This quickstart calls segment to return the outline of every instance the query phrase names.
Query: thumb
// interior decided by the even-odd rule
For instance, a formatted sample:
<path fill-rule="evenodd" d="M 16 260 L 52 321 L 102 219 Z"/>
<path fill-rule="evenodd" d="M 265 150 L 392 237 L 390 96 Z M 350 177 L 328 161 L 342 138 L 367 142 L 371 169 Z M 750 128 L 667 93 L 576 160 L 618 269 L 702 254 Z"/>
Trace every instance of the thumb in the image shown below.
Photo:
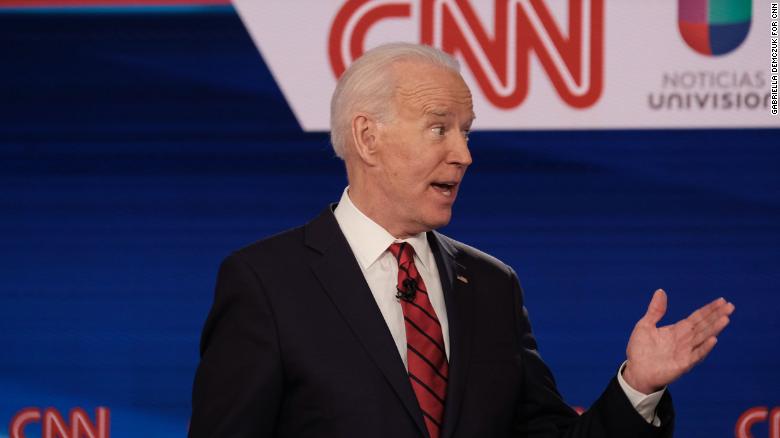
<path fill-rule="evenodd" d="M 645 321 L 655 325 L 659 322 L 666 312 L 667 308 L 667 294 L 661 289 L 655 290 L 655 292 L 650 302 L 646 313 L 643 318 Z"/>

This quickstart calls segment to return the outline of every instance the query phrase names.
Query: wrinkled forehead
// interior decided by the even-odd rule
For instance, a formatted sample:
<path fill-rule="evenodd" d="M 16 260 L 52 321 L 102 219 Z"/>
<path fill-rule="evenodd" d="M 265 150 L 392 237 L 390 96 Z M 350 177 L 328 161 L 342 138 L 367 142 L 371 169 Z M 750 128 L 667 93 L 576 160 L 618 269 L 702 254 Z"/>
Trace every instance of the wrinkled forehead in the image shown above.
<path fill-rule="evenodd" d="M 430 113 L 457 113 L 462 117 L 473 117 L 473 108 L 471 92 L 459 73 L 453 70 L 434 65 L 408 62 L 399 62 L 393 65 L 394 93 L 393 99 L 399 111 L 410 111 L 422 115 Z"/>

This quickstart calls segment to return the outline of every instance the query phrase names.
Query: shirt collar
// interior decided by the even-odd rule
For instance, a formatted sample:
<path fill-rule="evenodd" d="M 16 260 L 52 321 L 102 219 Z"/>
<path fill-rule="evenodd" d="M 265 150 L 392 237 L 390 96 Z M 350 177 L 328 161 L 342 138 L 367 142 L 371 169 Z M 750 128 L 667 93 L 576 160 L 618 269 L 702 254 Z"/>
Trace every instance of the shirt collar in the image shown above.
<path fill-rule="evenodd" d="M 424 268 L 428 269 L 433 261 L 433 255 L 425 232 L 403 239 L 396 239 L 390 233 L 359 210 L 352 202 L 348 194 L 349 186 L 344 191 L 334 213 L 340 228 L 362 268 L 366 269 L 372 265 L 389 247 L 393 242 L 408 242 L 414 249 L 418 259 Z"/>

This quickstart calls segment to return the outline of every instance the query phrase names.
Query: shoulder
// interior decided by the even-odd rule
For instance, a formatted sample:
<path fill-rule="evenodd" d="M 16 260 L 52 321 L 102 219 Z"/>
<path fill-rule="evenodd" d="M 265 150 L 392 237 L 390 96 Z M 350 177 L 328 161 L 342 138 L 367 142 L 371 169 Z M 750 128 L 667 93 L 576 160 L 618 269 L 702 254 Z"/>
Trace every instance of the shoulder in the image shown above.
<path fill-rule="evenodd" d="M 438 232 L 434 232 L 434 236 L 439 242 L 443 250 L 449 252 L 454 257 L 456 261 L 470 270 L 501 277 L 516 277 L 515 271 L 506 263 L 496 257 L 474 247 L 464 243 Z"/>
<path fill-rule="evenodd" d="M 299 226 L 266 237 L 246 245 L 234 251 L 231 256 L 243 259 L 246 261 L 261 260 L 269 258 L 283 258 L 288 254 L 302 251 L 304 247 L 304 226 Z"/>
<path fill-rule="evenodd" d="M 258 270 L 277 270 L 291 268 L 302 265 L 316 257 L 335 242 L 339 242 L 339 238 L 344 239 L 332 211 L 333 205 L 327 207 L 317 216 L 305 224 L 269 236 L 249 244 L 233 252 L 228 258 L 238 259 Z"/>

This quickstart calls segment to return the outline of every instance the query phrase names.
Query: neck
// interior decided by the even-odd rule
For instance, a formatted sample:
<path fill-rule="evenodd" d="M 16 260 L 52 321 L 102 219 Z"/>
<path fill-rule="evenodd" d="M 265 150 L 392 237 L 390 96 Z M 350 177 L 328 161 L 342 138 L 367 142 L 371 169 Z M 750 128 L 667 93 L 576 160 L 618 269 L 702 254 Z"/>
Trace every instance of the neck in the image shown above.
<path fill-rule="evenodd" d="M 388 207 L 388 203 L 384 201 L 382 197 L 365 190 L 362 190 L 359 184 L 354 185 L 350 184 L 348 191 L 348 195 L 350 200 L 359 211 L 386 230 L 390 234 L 397 239 L 404 239 L 415 235 L 419 233 L 410 232 L 402 226 L 393 223 L 392 219 L 387 217 Z"/>

